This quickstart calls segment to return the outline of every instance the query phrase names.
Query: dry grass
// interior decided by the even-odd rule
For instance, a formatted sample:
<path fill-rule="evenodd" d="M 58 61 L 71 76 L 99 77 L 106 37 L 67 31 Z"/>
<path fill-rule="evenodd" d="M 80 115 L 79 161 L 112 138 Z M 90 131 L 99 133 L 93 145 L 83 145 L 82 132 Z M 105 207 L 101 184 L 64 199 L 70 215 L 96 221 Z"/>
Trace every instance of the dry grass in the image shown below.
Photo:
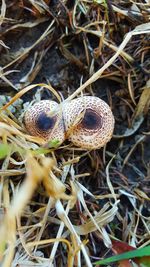
<path fill-rule="evenodd" d="M 2 26 L 0 46 L 1 52 L 0 85 L 1 95 L 11 95 L 11 100 L 6 102 L 0 110 L 0 205 L 0 259 L 2 267 L 17 266 L 23 267 L 32 266 L 79 266 L 92 266 L 94 261 L 110 253 L 111 243 L 112 238 L 117 238 L 134 246 L 139 247 L 149 244 L 150 226 L 150 212 L 149 207 L 150 193 L 149 189 L 150 173 L 149 147 L 150 123 L 149 109 L 150 99 L 149 64 L 148 59 L 149 45 L 148 41 L 150 30 L 149 16 L 150 8 L 148 1 L 72 1 L 72 5 L 67 1 L 30 1 L 10 1 L 2 0 L 0 22 Z M 13 111 L 12 108 L 18 99 L 22 98 L 24 103 L 26 94 L 29 102 L 41 99 L 46 88 L 47 94 L 61 102 L 64 96 L 67 102 L 80 94 L 95 94 L 107 100 L 115 114 L 116 128 L 112 141 L 101 151 L 84 151 L 67 142 L 57 149 L 52 143 L 43 147 L 43 140 L 28 135 L 23 127 L 22 118 L 26 106 L 22 104 L 22 109 Z M 64 61 L 59 67 L 59 62 L 55 62 L 60 71 L 67 68 L 67 76 L 53 76 L 53 80 L 45 78 L 46 83 L 41 83 L 44 60 L 57 46 Z M 23 35 L 30 39 L 35 32 L 39 36 L 33 40 L 27 42 Z M 23 43 L 13 42 L 18 34 Z M 73 90 L 75 86 L 79 86 L 77 90 Z M 34 89 L 34 97 L 30 92 Z M 38 29 L 43 26 L 39 34 Z M 104 91 L 102 84 L 104 80 Z"/>

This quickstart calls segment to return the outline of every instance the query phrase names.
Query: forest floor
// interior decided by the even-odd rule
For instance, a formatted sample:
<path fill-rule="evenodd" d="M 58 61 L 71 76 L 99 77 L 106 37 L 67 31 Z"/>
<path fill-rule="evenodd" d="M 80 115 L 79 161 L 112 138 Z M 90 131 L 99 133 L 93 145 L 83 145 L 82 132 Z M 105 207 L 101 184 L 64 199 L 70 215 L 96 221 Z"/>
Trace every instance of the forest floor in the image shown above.
<path fill-rule="evenodd" d="M 5 267 L 11 266 L 16 267 L 38 266 L 51 267 L 92 266 L 98 260 L 114 255 L 113 240 L 116 239 L 137 248 L 143 247 L 150 244 L 150 108 L 150 38 L 150 10 L 149 1 L 113 0 L 81 0 L 77 1 L 41 0 L 1 0 L 0 31 L 0 107 L 2 107 L 0 114 L 0 215 L 0 266 Z M 109 104 L 115 118 L 115 127 L 114 134 L 110 142 L 103 148 L 96 150 L 88 151 L 75 147 L 68 140 L 59 147 L 44 147 L 39 140 L 28 135 L 23 125 L 23 114 L 29 105 L 42 99 L 51 99 L 56 100 L 57 94 L 62 100 L 73 94 L 77 97 L 81 94 L 98 96 Z"/>

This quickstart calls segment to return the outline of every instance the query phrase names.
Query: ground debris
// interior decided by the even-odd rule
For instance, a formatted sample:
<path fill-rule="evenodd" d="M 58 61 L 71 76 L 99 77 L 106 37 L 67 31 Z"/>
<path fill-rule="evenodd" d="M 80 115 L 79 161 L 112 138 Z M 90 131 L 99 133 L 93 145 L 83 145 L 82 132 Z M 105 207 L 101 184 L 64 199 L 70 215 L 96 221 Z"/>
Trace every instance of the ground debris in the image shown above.
<path fill-rule="evenodd" d="M 135 247 L 149 245 L 150 207 L 149 209 L 150 193 L 150 83 L 149 77 L 150 71 L 149 55 L 150 9 L 148 1 L 88 0 L 73 1 L 31 0 L 2 0 L 0 12 L 0 182 L 0 263 L 1 267 L 18 266 L 22 267 L 33 266 L 55 267 L 62 266 L 93 266 L 94 262 L 111 254 L 112 236 Z M 26 131 L 22 120 L 25 110 L 33 103 L 42 99 L 55 99 L 58 103 L 65 99 L 69 100 L 84 94 L 96 95 L 106 101 L 110 106 L 115 117 L 115 130 L 113 138 L 104 149 L 92 151 L 85 151 L 66 142 L 59 147 L 52 143 L 45 147 L 41 138 L 30 136 Z"/>

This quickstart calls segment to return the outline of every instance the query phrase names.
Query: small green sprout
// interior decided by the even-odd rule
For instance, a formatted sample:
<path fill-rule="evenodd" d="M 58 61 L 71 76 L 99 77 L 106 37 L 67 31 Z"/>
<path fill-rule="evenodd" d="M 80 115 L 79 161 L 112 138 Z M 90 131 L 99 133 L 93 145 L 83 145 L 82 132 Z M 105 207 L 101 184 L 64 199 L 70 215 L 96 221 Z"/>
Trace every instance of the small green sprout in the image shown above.
<path fill-rule="evenodd" d="M 60 141 L 57 139 L 53 139 L 49 141 L 48 144 L 48 148 L 56 148 L 60 145 Z"/>
<path fill-rule="evenodd" d="M 7 144 L 2 144 L 1 142 L 0 147 L 0 159 L 1 159 L 5 158 L 10 152 L 11 150 L 11 145 Z"/>

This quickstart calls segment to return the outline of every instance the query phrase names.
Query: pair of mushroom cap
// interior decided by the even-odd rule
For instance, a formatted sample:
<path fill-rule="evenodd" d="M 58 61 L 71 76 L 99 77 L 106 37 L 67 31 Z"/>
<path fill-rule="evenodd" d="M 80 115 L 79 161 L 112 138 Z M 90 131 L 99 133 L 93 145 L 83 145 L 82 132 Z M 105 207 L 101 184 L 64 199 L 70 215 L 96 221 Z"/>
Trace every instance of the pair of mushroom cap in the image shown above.
<path fill-rule="evenodd" d="M 38 103 L 34 104 L 25 114 L 24 119 L 25 126 L 27 130 L 31 135 L 41 137 L 47 142 L 51 140 L 58 140 L 60 144 L 67 138 L 75 145 L 82 148 L 87 149 L 97 149 L 103 147 L 111 138 L 113 133 L 114 127 L 114 118 L 110 108 L 104 101 L 97 97 L 91 96 L 83 96 L 70 101 L 71 102 L 63 102 L 59 104 L 54 101 L 48 100 L 43 100 Z"/>

